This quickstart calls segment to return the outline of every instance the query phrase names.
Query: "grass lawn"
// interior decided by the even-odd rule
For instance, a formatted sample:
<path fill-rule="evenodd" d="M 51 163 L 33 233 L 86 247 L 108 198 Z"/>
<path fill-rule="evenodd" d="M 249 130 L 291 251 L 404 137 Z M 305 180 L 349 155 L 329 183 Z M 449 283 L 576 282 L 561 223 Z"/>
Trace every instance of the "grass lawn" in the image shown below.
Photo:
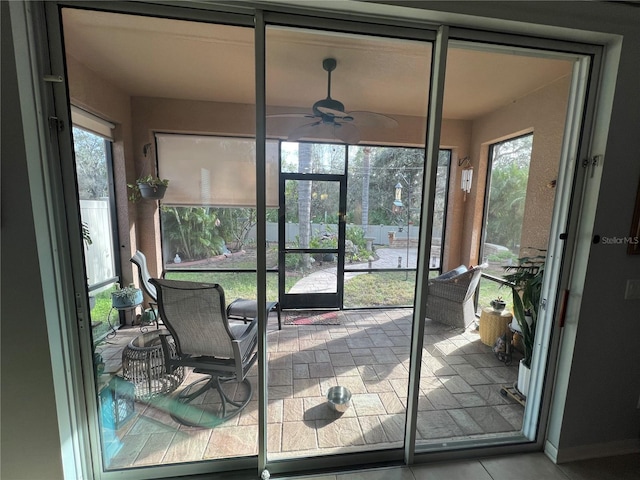
<path fill-rule="evenodd" d="M 415 288 L 415 272 L 376 272 L 356 275 L 344 283 L 344 308 L 368 307 L 392 307 L 413 305 Z M 237 298 L 256 299 L 257 295 L 256 276 L 255 272 L 204 272 L 195 270 L 191 272 L 167 272 L 166 277 L 170 279 L 217 283 L 223 286 L 227 304 Z M 111 292 L 115 287 L 96 295 L 96 304 L 91 313 L 92 322 L 102 322 L 99 326 L 93 329 L 94 338 L 101 338 L 109 329 L 107 320 L 111 309 Z M 478 308 L 488 307 L 491 301 L 499 296 L 507 302 L 507 309 L 511 308 L 511 293 L 509 289 L 487 279 L 481 279 L 479 287 L 479 297 Z M 278 299 L 278 273 L 267 273 L 267 300 L 274 300 Z M 287 292 L 302 276 L 301 272 L 289 271 L 285 281 Z M 115 325 L 119 323 L 118 312 L 111 312 L 111 322 Z M 438 275 L 434 271 L 431 276 Z"/>
<path fill-rule="evenodd" d="M 415 283 L 415 272 L 381 272 L 379 273 L 368 273 L 357 275 L 345 282 L 344 289 L 344 307 L 395 306 L 402 306 L 413 305 L 414 301 Z"/>

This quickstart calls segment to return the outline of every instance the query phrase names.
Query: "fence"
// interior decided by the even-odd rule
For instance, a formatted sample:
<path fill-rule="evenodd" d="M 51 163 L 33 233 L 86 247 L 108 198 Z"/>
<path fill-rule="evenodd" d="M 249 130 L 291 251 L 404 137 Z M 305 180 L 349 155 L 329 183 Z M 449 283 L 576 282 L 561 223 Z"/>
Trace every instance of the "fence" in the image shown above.
<path fill-rule="evenodd" d="M 80 208 L 81 218 L 88 226 L 91 239 L 91 245 L 85 245 L 86 274 L 88 285 L 94 285 L 100 283 L 115 276 L 114 245 L 112 234 L 112 225 L 108 199 L 100 199 L 98 200 L 80 200 Z"/>
<path fill-rule="evenodd" d="M 398 226 L 392 225 L 369 225 L 366 230 L 365 237 L 371 240 L 374 245 L 390 245 L 390 232 L 394 232 L 394 236 L 396 243 L 396 247 L 399 244 L 405 245 L 409 237 L 411 245 L 417 245 L 419 232 L 419 225 L 411 225 L 408 232 L 406 226 L 402 227 L 404 231 L 400 232 Z M 274 243 L 278 241 L 278 224 L 273 222 L 267 222 L 266 227 L 266 241 Z M 287 243 L 295 242 L 296 238 L 299 234 L 299 225 L 295 223 L 286 224 L 285 233 Z M 311 223 L 311 236 L 317 236 L 331 229 L 335 234 L 336 225 L 328 226 L 324 224 Z M 249 231 L 248 238 L 255 240 L 256 235 L 255 227 Z M 355 225 L 351 224 L 348 226 L 362 228 L 362 225 Z M 434 241 L 437 237 L 434 231 Z"/>

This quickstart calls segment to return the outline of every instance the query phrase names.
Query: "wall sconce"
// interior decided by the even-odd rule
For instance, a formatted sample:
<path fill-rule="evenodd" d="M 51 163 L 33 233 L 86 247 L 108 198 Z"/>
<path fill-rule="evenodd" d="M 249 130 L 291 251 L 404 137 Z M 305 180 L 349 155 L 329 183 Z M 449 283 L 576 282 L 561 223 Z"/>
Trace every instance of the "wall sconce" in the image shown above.
<path fill-rule="evenodd" d="M 466 195 L 470 192 L 472 183 L 473 175 L 473 168 L 470 161 L 469 157 L 466 157 L 458 161 L 458 166 L 460 167 L 463 165 L 465 165 L 462 170 L 461 177 L 461 189 L 463 189 L 465 201 L 466 199 Z"/>

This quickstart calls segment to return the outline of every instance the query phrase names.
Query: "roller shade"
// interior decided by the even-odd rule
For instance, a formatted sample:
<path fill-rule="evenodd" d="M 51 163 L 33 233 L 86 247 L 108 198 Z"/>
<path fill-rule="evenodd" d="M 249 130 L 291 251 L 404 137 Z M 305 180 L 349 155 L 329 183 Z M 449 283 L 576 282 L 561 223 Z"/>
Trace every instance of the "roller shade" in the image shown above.
<path fill-rule="evenodd" d="M 159 177 L 168 179 L 170 183 L 162 203 L 166 205 L 185 206 L 247 207 L 256 206 L 255 138 L 243 138 L 194 135 L 166 134 L 156 134 Z M 278 207 L 278 141 L 268 141 L 266 147 L 266 203 L 268 207 Z"/>
<path fill-rule="evenodd" d="M 114 124 L 103 119 L 78 107 L 71 105 L 71 116 L 73 124 L 85 130 L 89 131 L 106 139 L 112 141 L 114 140 L 113 134 Z"/>

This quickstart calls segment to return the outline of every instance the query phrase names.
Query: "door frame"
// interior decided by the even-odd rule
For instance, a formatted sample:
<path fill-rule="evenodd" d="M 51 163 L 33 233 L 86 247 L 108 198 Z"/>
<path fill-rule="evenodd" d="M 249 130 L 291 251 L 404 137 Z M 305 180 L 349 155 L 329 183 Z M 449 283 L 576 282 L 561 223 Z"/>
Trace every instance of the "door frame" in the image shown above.
<path fill-rule="evenodd" d="M 279 245 L 278 252 L 278 267 L 279 301 L 281 309 L 342 309 L 344 287 L 345 243 L 346 226 L 345 221 L 347 180 L 346 166 L 347 158 L 347 150 L 345 147 L 345 172 L 341 174 L 295 173 L 279 172 L 279 192 L 278 241 Z M 285 185 L 288 180 L 331 182 L 339 182 L 338 231 L 337 248 L 324 249 L 312 248 L 288 248 L 286 234 L 286 206 L 287 202 Z M 326 254 L 331 253 L 336 255 L 336 293 L 307 293 L 301 294 L 287 293 L 285 283 L 287 269 L 286 264 L 286 254 Z"/>
<path fill-rule="evenodd" d="M 57 113 L 65 120 L 66 106 L 59 100 L 66 97 L 59 88 L 43 87 L 39 73 L 44 70 L 38 62 L 36 53 L 51 54 L 54 66 L 59 65 L 60 43 L 53 43 L 54 47 L 49 50 L 46 38 L 41 37 L 36 27 L 47 24 L 41 16 L 45 8 L 55 10 L 61 3 L 51 3 L 45 6 L 12 6 L 12 19 L 24 23 L 13 32 L 16 38 L 34 41 L 19 48 L 32 52 L 33 56 L 19 63 L 18 74 L 31 80 L 20 87 L 34 98 L 33 103 L 23 104 L 23 124 L 33 127 L 26 138 L 34 140 L 36 146 L 27 151 L 30 174 L 52 189 L 42 194 L 32 194 L 37 219 L 43 220 L 37 231 L 44 269 L 41 281 L 52 280 L 43 295 L 50 300 L 47 316 L 54 382 L 57 402 L 61 441 L 64 451 L 63 467 L 69 478 L 86 476 L 93 469 L 86 425 L 87 405 L 94 403 L 83 396 L 82 376 L 78 370 L 84 361 L 90 361 L 75 338 L 78 325 L 65 319 L 86 319 L 87 301 L 76 294 L 84 291 L 76 277 L 81 271 L 78 261 L 81 245 L 78 225 L 66 221 L 67 214 L 64 199 L 71 194 L 62 187 L 63 181 L 50 171 L 50 166 L 59 161 L 65 146 L 59 149 L 56 140 L 49 137 L 47 125 L 43 119 Z M 566 198 L 566 204 L 573 198 L 579 204 L 583 194 L 585 211 L 577 208 L 571 212 L 566 253 L 570 253 L 567 268 L 560 272 L 564 283 L 580 288 L 586 276 L 583 263 L 577 261 L 577 253 L 589 247 L 590 237 L 583 241 L 577 233 L 588 230 L 594 219 L 597 193 L 600 178 L 597 174 L 593 182 L 574 189 Z M 573 140 L 581 146 L 577 150 L 583 157 L 594 150 L 605 151 L 609 117 L 613 96 L 612 89 L 605 91 L 604 98 L 596 99 L 596 87 L 589 94 L 585 117 L 578 120 L 579 130 L 586 132 L 583 138 Z M 602 69 L 603 79 L 593 72 L 590 81 L 598 87 L 598 81 L 612 83 L 616 76 L 618 58 L 614 55 L 606 59 L 611 69 Z M 585 37 L 585 32 L 579 32 L 573 37 L 575 42 L 585 38 L 592 38 L 594 45 L 616 45 L 619 41 L 614 35 L 596 34 Z M 263 242 L 266 237 L 263 228 L 258 230 L 258 253 L 266 251 Z M 195 5 L 183 4 L 179 8 L 195 15 L 202 11 Z M 579 298 L 573 297 L 575 301 L 569 309 L 569 314 L 577 315 L 579 308 Z M 486 29 L 497 28 L 479 18 L 476 22 L 476 27 Z M 259 153 L 256 165 L 257 171 L 264 171 L 264 149 L 261 162 Z M 265 278 L 264 264 L 258 263 L 258 280 Z M 153 12 L 155 5 L 145 5 L 135 12 Z M 572 331 L 571 338 L 562 340 L 569 348 L 576 334 Z M 567 225 L 555 225 L 555 232 L 566 231 Z M 263 327 L 267 324 L 264 313 L 259 313 L 259 319 Z M 264 196 L 258 194 L 258 205 L 264 209 Z M 166 474 L 177 474 L 175 467 L 162 471 Z M 59 32 L 47 33 L 59 42 Z M 561 378 L 560 388 L 566 388 L 567 378 Z M 556 331 L 553 335 L 558 346 L 560 334 Z M 257 137 L 264 137 L 264 128 L 257 131 Z M 264 113 L 264 103 L 258 109 L 258 113 Z M 515 32 L 525 33 L 525 25 Z M 148 475 L 152 475 L 158 470 L 148 469 Z M 260 438 L 262 451 L 266 439 Z M 558 354 L 550 356 L 551 365 Z M 477 451 L 479 455 L 488 453 L 482 449 Z M 597 99 L 600 110 L 594 108 Z M 258 104 L 265 98 L 258 96 Z M 50 100 L 55 97 L 55 108 Z M 545 398 L 550 399 L 550 393 L 545 393 Z M 92 381 L 86 389 L 92 390 Z M 264 363 L 260 370 L 266 370 Z M 603 55 L 599 50 L 595 55 Z"/>

